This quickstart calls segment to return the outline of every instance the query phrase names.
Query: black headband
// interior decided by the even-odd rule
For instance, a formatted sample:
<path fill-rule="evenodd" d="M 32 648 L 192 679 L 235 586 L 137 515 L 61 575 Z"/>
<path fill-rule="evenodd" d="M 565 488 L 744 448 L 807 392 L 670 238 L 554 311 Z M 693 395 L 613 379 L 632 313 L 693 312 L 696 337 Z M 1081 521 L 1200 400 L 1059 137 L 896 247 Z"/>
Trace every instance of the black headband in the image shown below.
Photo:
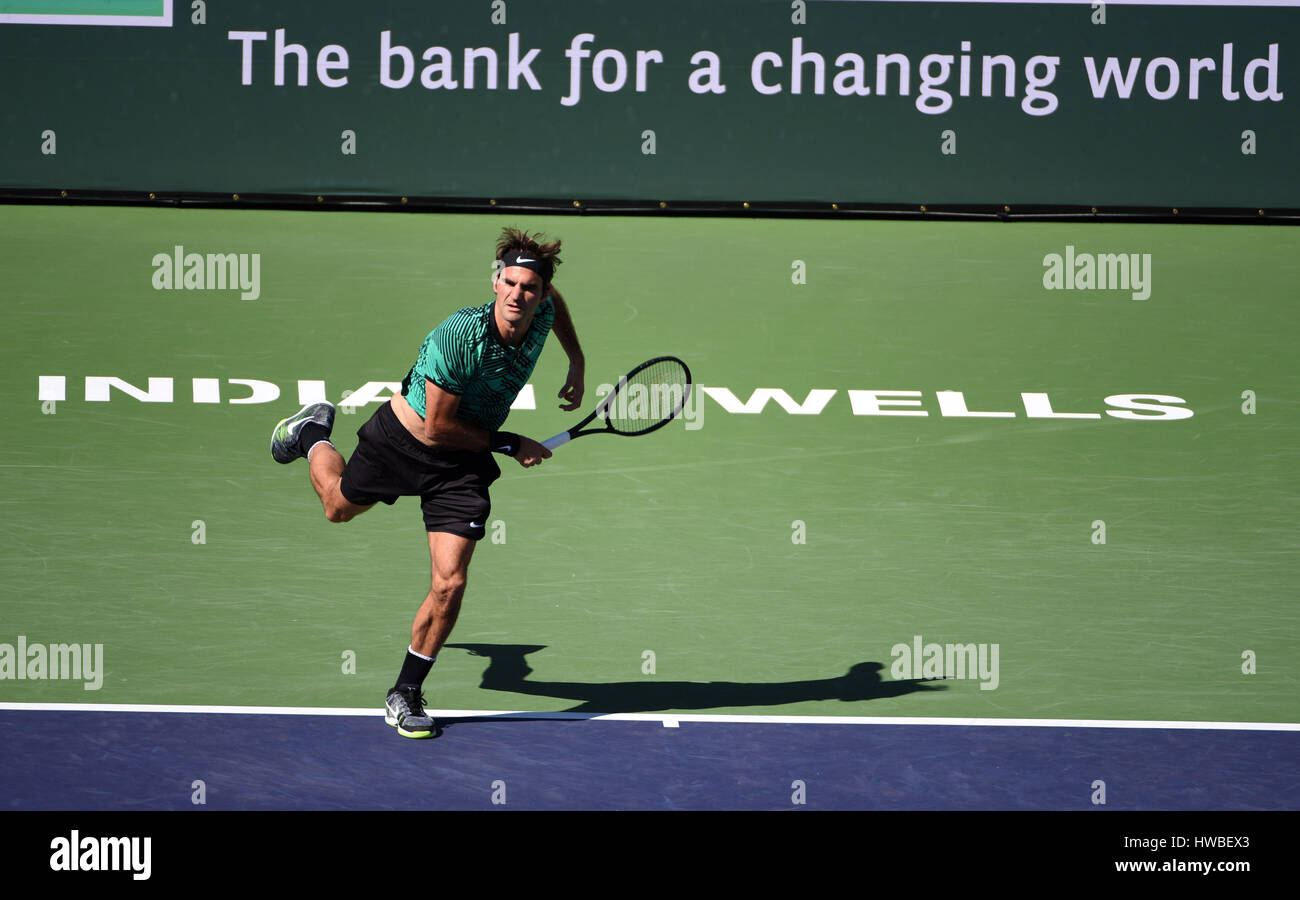
<path fill-rule="evenodd" d="M 514 266 L 519 266 L 535 272 L 542 276 L 544 283 L 550 284 L 554 271 L 553 263 L 527 251 L 511 250 L 501 259 L 502 269 Z"/>

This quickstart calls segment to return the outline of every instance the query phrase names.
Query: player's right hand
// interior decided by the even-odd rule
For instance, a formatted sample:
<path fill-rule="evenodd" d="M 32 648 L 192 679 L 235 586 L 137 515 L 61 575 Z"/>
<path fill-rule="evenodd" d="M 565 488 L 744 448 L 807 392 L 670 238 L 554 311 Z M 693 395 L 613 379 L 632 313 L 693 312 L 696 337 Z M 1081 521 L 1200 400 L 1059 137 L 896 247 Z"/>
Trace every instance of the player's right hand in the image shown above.
<path fill-rule="evenodd" d="M 525 468 L 539 464 L 543 460 L 552 457 L 552 452 L 540 443 L 528 437 L 521 436 L 521 445 L 514 458 Z"/>

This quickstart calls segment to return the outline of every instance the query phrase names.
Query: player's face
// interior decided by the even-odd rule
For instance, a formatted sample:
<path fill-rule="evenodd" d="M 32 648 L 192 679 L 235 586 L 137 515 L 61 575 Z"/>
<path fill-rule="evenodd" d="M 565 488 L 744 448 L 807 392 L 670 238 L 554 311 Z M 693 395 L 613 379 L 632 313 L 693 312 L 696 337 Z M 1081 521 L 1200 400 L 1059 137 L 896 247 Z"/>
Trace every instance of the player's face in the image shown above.
<path fill-rule="evenodd" d="M 499 273 L 495 283 L 496 301 L 503 319 L 512 324 L 530 319 L 543 298 L 544 284 L 541 275 L 527 268 L 516 266 L 506 268 Z"/>

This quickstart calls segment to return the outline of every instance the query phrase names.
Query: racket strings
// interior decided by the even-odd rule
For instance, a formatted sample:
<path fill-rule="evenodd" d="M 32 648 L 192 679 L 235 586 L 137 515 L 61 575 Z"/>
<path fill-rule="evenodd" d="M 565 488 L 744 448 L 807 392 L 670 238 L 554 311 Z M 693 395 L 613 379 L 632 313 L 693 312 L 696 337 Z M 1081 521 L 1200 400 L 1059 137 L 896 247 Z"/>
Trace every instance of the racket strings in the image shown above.
<path fill-rule="evenodd" d="M 634 435 L 650 430 L 675 417 L 681 412 L 690 393 L 689 372 L 679 360 L 663 358 L 636 370 L 620 382 L 605 401 L 604 414 L 612 430 L 627 435 Z"/>

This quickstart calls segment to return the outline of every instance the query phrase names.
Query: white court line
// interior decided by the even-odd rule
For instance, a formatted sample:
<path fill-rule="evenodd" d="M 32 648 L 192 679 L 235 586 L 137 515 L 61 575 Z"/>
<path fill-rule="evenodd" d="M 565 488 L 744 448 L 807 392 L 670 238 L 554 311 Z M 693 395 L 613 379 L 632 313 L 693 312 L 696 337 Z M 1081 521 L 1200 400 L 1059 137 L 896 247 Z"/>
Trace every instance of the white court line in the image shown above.
<path fill-rule="evenodd" d="M 984 718 L 824 716 L 618 713 L 604 714 L 564 712 L 428 709 L 430 715 L 442 719 L 475 718 L 577 720 L 658 722 L 667 727 L 677 727 L 681 723 L 880 725 L 935 725 L 981 727 L 1026 727 L 1276 731 L 1300 732 L 1300 723 L 1233 722 L 1147 720 Z M 187 714 L 304 715 L 373 717 L 385 714 L 382 708 L 222 706 L 131 704 L 24 703 L 0 702 L 0 710 L 29 711 L 176 713 Z"/>

